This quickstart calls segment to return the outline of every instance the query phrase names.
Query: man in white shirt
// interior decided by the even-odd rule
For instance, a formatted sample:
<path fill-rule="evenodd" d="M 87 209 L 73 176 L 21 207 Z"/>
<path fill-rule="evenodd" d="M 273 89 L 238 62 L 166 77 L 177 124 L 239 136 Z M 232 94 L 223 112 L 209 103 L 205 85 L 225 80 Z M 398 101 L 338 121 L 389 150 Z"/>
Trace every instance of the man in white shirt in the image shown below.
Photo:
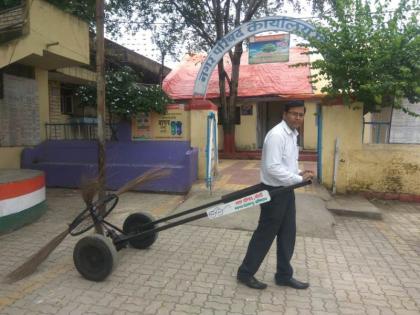
<path fill-rule="evenodd" d="M 276 285 L 287 286 L 297 289 L 306 289 L 310 284 L 301 282 L 293 278 L 293 269 L 290 263 L 294 250 L 296 234 L 296 218 L 295 197 L 293 189 L 274 196 L 270 202 L 261 205 L 261 211 L 258 225 L 250 241 L 246 255 L 238 270 L 237 277 L 238 281 L 253 289 L 265 289 L 267 285 L 259 281 L 254 277 L 270 248 L 277 235 L 277 268 L 275 276 Z M 305 170 L 301 172 L 298 167 L 298 156 L 299 150 L 297 144 L 298 128 L 303 124 L 305 109 L 302 102 L 294 102 L 285 105 L 282 122 L 278 124 L 269 131 L 265 137 L 262 154 L 260 175 L 262 184 L 267 188 L 288 186 L 313 179 L 313 172 Z"/>

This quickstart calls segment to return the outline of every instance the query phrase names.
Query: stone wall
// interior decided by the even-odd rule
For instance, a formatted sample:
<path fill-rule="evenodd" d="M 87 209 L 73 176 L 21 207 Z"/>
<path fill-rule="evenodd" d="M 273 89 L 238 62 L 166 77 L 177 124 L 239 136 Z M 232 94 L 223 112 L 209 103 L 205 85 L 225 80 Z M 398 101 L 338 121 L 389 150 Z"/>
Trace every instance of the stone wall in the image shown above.
<path fill-rule="evenodd" d="M 28 78 L 20 77 L 7 74 L 3 74 L 3 86 L 4 90 L 3 97 L 0 101 L 0 146 L 9 147 L 27 145 L 37 145 L 40 141 L 40 128 L 39 105 L 36 80 Z"/>

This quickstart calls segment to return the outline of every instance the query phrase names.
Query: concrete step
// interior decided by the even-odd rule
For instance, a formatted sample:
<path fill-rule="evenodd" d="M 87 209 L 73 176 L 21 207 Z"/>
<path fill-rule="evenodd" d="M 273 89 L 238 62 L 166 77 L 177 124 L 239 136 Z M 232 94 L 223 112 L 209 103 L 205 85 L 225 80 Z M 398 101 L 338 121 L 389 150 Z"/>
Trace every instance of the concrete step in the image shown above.
<path fill-rule="evenodd" d="M 382 212 L 374 205 L 365 198 L 361 196 L 357 195 L 336 195 L 331 197 L 333 198 L 325 203 L 328 210 L 335 214 L 340 215 L 368 218 L 378 220 L 382 220 Z"/>

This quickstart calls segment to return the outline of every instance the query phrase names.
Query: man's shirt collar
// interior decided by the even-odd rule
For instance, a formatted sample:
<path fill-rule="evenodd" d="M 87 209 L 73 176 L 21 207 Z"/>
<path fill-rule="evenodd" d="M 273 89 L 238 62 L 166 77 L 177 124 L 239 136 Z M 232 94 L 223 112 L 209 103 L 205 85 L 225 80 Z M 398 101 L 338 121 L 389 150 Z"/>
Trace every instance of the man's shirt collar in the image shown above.
<path fill-rule="evenodd" d="M 297 130 L 293 130 L 289 127 L 285 121 L 286 120 L 282 120 L 281 124 L 283 128 L 286 132 L 289 135 L 293 133 L 293 134 L 297 136 L 299 134 Z"/>

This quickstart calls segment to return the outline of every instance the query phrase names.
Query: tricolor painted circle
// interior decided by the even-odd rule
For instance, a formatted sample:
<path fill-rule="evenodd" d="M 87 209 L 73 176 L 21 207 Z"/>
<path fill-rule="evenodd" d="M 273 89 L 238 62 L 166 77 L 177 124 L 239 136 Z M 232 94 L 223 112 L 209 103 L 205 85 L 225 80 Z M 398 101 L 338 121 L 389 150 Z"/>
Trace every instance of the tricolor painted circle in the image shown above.
<path fill-rule="evenodd" d="M 0 170 L 0 233 L 14 230 L 24 225 L 32 222 L 44 213 L 46 209 L 45 177 L 43 171 L 20 169 L 18 170 Z"/>

